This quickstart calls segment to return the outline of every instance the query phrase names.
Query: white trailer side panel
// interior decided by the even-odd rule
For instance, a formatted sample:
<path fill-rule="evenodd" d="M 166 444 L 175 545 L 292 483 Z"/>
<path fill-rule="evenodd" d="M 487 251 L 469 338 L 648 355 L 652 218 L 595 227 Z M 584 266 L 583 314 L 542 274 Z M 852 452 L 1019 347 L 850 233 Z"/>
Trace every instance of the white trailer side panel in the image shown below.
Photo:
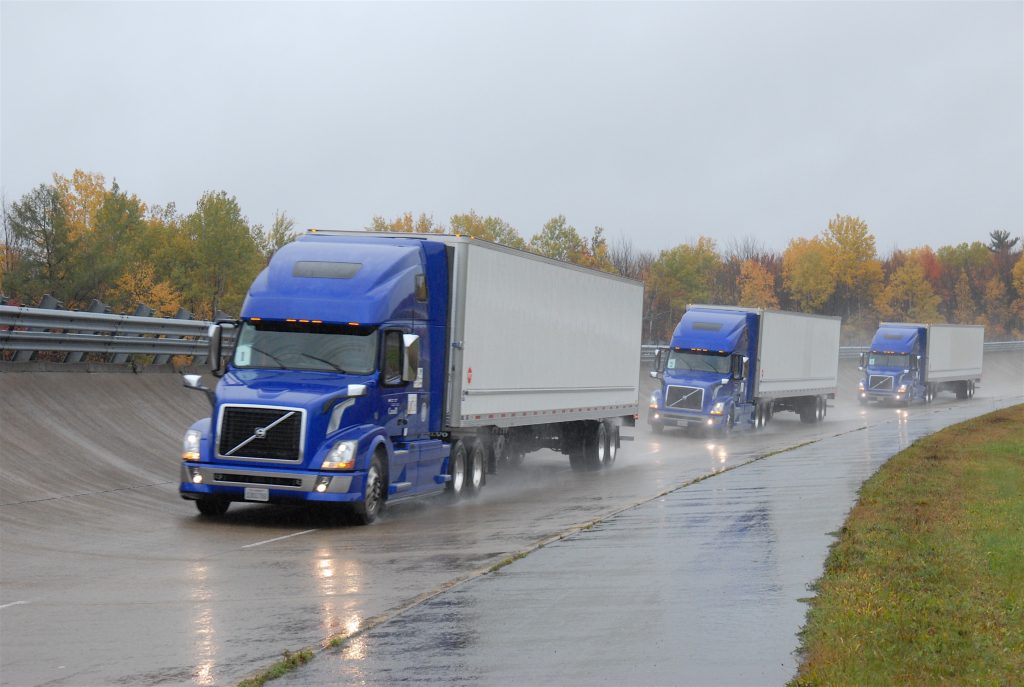
<path fill-rule="evenodd" d="M 774 398 L 805 395 L 817 395 L 835 393 L 838 386 L 838 362 L 841 318 L 827 317 L 777 311 L 764 311 L 761 315 L 759 354 L 759 370 L 755 395 L 762 398 Z"/>
<path fill-rule="evenodd" d="M 508 426 L 631 415 L 637 411 L 643 285 L 636 282 L 468 239 L 447 240 L 456 250 L 453 298 L 452 341 L 461 341 L 461 348 L 452 351 L 448 425 L 455 427 L 487 425 Z"/>
<path fill-rule="evenodd" d="M 933 382 L 960 380 L 979 380 L 982 372 L 984 341 L 984 326 L 978 326 L 933 324 L 928 327 L 927 342 L 927 360 L 926 381 Z"/>

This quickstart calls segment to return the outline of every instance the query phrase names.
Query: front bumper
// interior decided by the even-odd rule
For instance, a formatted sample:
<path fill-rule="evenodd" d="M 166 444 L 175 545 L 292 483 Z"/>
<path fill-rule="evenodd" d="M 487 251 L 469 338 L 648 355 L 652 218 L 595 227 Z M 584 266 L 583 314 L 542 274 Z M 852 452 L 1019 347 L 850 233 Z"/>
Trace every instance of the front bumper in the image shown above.
<path fill-rule="evenodd" d="M 183 499 L 192 500 L 213 496 L 234 501 L 247 501 L 278 503 L 303 501 L 338 502 L 354 502 L 361 500 L 364 490 L 366 473 L 362 471 L 341 473 L 288 470 L 248 469 L 235 466 L 227 467 L 195 462 L 181 462 L 179 493 Z M 324 491 L 317 491 L 317 486 L 323 479 L 327 479 Z"/>
<path fill-rule="evenodd" d="M 727 420 L 726 415 L 707 415 L 693 411 L 684 411 L 666 410 L 662 408 L 648 408 L 648 425 L 654 425 L 684 427 L 699 427 L 717 428 L 722 426 Z"/>

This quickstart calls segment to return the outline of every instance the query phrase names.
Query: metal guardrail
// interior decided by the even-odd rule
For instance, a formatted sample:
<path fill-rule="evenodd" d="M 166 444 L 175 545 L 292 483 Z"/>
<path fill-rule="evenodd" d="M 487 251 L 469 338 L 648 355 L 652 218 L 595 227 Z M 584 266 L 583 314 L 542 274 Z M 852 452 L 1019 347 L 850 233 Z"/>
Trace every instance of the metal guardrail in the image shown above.
<path fill-rule="evenodd" d="M 1024 341 L 1005 341 L 1003 342 L 984 342 L 984 353 L 1018 351 L 1024 354 Z M 869 352 L 869 346 L 842 346 L 839 350 L 839 359 L 857 359 L 861 353 Z M 667 348 L 668 344 L 657 345 L 650 344 L 641 346 L 641 362 L 652 363 L 659 348 Z"/>
<path fill-rule="evenodd" d="M 208 330 L 211 322 L 191 319 L 191 315 L 182 308 L 175 318 L 150 317 L 140 314 L 151 310 L 141 305 L 136 315 L 102 313 L 105 306 L 95 301 L 89 312 L 58 310 L 56 300 L 44 301 L 47 307 L 35 308 L 0 305 L 0 351 L 15 351 L 15 360 L 26 361 L 39 352 L 67 352 L 64 362 L 78 362 L 83 354 L 108 354 L 111 362 L 124 362 L 127 355 L 154 355 L 156 364 L 164 364 L 171 355 L 192 356 L 197 365 L 205 361 L 208 347 Z M 985 352 L 1024 351 L 1024 341 L 985 342 Z M 868 346 L 845 346 L 840 348 L 840 359 L 851 359 L 868 350 Z M 652 363 L 657 350 L 668 345 L 641 345 L 641 362 Z"/>
<path fill-rule="evenodd" d="M 209 322 L 192 320 L 190 314 L 182 308 L 176 318 L 162 318 L 142 315 L 152 310 L 141 305 L 134 315 L 101 313 L 102 307 L 94 307 L 88 312 L 0 305 L 0 351 L 15 351 L 13 359 L 18 362 L 31 360 L 38 352 L 66 352 L 64 362 L 79 362 L 84 354 L 105 354 L 108 362 L 123 363 L 129 355 L 153 355 L 155 364 L 166 363 L 170 356 L 192 356 L 196 363 L 204 362 L 207 354 Z M 44 304 L 56 305 L 56 301 L 44 301 Z"/>

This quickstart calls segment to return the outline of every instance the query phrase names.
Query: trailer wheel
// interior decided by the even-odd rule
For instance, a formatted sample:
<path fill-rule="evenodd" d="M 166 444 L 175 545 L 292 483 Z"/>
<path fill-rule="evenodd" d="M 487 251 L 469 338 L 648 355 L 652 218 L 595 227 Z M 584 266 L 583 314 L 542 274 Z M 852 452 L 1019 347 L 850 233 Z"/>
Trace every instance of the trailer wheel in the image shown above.
<path fill-rule="evenodd" d="M 467 463 L 465 490 L 467 496 L 474 496 L 480 492 L 485 483 L 485 473 L 486 451 L 482 441 L 477 439 L 473 444 L 469 452 L 469 462 Z"/>
<path fill-rule="evenodd" d="M 968 399 L 974 398 L 975 393 L 975 383 L 972 381 L 968 381 Z"/>
<path fill-rule="evenodd" d="M 968 382 L 963 382 L 958 384 L 955 394 L 958 400 L 964 400 L 968 398 Z"/>
<path fill-rule="evenodd" d="M 448 473 L 450 478 L 446 484 L 446 489 L 452 498 L 458 499 L 461 496 L 465 486 L 466 478 L 466 468 L 468 460 L 468 452 L 465 444 L 460 438 L 452 446 L 451 453 L 449 458 Z"/>
<path fill-rule="evenodd" d="M 383 509 L 386 490 L 384 473 L 379 455 L 375 455 L 367 472 L 363 498 L 353 506 L 352 510 L 354 518 L 357 524 L 366 525 L 372 523 Z"/>
<path fill-rule="evenodd" d="M 607 425 L 607 445 L 605 453 L 604 466 L 609 467 L 614 463 L 617 456 L 617 452 L 619 445 L 619 426 L 603 423 Z"/>
<path fill-rule="evenodd" d="M 764 403 L 758 402 L 755 407 L 754 426 L 754 430 L 761 430 L 767 425 L 767 410 Z"/>
<path fill-rule="evenodd" d="M 195 503 L 197 509 L 202 516 L 209 518 L 223 516 L 228 510 L 230 506 L 230 501 L 218 498 L 207 497 L 196 500 Z"/>

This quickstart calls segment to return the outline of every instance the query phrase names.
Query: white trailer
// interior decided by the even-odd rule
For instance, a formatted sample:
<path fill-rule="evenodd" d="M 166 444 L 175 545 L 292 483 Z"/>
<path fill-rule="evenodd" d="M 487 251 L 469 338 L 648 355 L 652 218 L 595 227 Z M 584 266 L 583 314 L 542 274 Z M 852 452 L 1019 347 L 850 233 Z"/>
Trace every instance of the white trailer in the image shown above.
<path fill-rule="evenodd" d="M 638 405 L 643 283 L 468 238 L 445 238 L 454 251 L 450 332 L 451 356 L 447 424 L 454 428 L 489 426 L 507 427 L 635 415 Z"/>
<path fill-rule="evenodd" d="M 925 383 L 934 383 L 964 380 L 979 382 L 982 374 L 984 339 L 984 327 L 975 325 L 959 325 L 933 324 L 925 326 L 927 333 Z"/>
<path fill-rule="evenodd" d="M 834 396 L 838 388 L 838 360 L 841 318 L 781 311 L 759 310 L 760 318 L 758 356 L 758 374 L 755 380 L 754 397 L 764 399 L 798 396 Z"/>

